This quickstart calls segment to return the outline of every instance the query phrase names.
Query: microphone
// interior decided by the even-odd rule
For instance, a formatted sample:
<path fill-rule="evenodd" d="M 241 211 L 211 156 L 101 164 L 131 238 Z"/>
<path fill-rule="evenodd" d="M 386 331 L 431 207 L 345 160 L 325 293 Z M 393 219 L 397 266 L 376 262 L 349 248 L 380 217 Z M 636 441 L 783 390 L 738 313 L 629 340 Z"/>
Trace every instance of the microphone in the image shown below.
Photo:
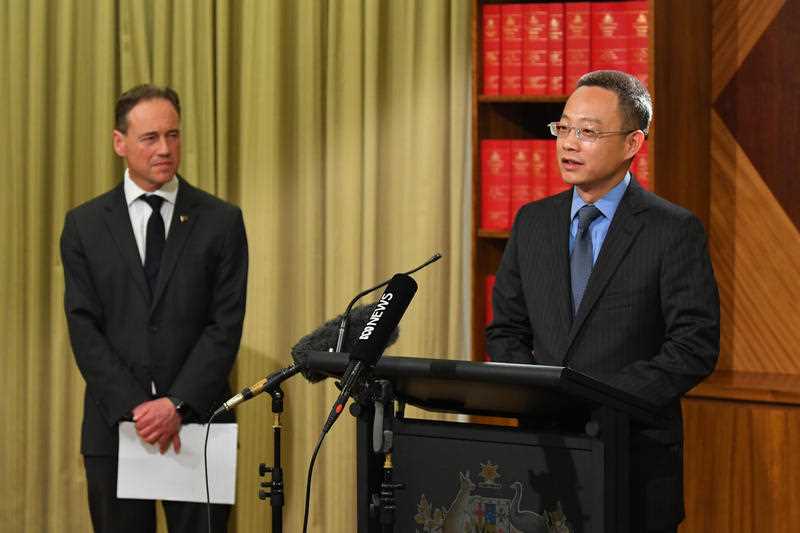
<path fill-rule="evenodd" d="M 383 354 L 392 333 L 396 328 L 417 290 L 417 283 L 407 274 L 396 274 L 390 281 L 387 288 L 380 298 L 372 314 L 360 333 L 354 345 L 350 355 L 350 361 L 341 381 L 341 392 L 333 406 L 323 429 L 323 434 L 328 432 L 343 410 L 354 388 L 362 384 L 367 369 L 371 368 Z"/>
<path fill-rule="evenodd" d="M 391 279 L 382 282 L 375 286 L 360 292 L 352 299 L 341 318 L 338 337 L 335 352 L 341 352 L 342 350 L 345 333 L 347 329 L 350 312 L 355 302 L 367 294 L 373 291 L 385 286 L 390 283 Z M 409 276 L 435 262 L 442 258 L 442 254 L 436 251 L 433 256 L 425 262 L 413 269 L 403 273 L 404 275 Z"/>
<path fill-rule="evenodd" d="M 244 388 L 241 392 L 222 404 L 215 412 L 213 416 L 217 415 L 224 411 L 229 411 L 239 404 L 265 392 L 271 391 L 287 379 L 302 371 L 303 366 L 297 363 L 288 367 L 278 370 L 251 386 Z"/>
<path fill-rule="evenodd" d="M 265 392 L 270 391 L 284 381 L 298 373 L 302 373 L 309 382 L 314 383 L 326 378 L 327 376 L 307 369 L 305 362 L 306 354 L 311 351 L 327 351 L 337 339 L 337 326 L 344 315 L 342 314 L 328 321 L 311 333 L 304 336 L 291 348 L 291 354 L 294 362 L 291 366 L 275 371 L 267 377 L 252 385 L 247 387 L 224 403 L 214 414 L 215 416 L 223 411 L 229 411 L 239 404 Z M 358 332 L 347 339 L 351 344 L 357 340 L 357 336 L 366 325 L 376 308 L 377 303 L 373 303 L 356 307 L 352 310 L 351 323 L 356 327 L 352 330 Z M 395 343 L 399 335 L 399 328 L 395 328 L 391 333 L 387 342 L 387 347 Z"/>
<path fill-rule="evenodd" d="M 291 354 L 295 363 L 301 365 L 304 378 L 313 384 L 329 377 L 318 372 L 314 372 L 306 367 L 306 355 L 312 351 L 328 351 L 337 341 L 337 326 L 346 318 L 344 313 L 334 318 L 329 320 L 312 332 L 301 338 L 291 349 Z M 352 346 L 371 317 L 378 303 L 372 303 L 365 305 L 359 305 L 352 309 L 349 323 L 353 326 L 347 340 L 347 344 Z M 388 341 L 387 347 L 395 343 L 399 335 L 399 328 L 394 328 Z"/>

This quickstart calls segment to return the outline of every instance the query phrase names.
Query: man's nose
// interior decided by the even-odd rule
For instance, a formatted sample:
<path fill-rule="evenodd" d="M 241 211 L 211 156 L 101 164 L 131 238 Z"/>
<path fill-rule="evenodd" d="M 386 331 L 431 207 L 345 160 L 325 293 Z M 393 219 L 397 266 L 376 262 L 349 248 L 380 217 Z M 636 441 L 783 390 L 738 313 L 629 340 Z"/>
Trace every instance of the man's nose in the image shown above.
<path fill-rule="evenodd" d="M 566 136 L 560 138 L 559 140 L 563 149 L 572 151 L 577 150 L 580 145 L 580 142 L 577 137 L 577 130 L 573 128 L 569 130 Z"/>
<path fill-rule="evenodd" d="M 171 151 L 170 145 L 166 136 L 160 136 L 157 147 L 158 153 L 163 154 L 169 154 Z"/>

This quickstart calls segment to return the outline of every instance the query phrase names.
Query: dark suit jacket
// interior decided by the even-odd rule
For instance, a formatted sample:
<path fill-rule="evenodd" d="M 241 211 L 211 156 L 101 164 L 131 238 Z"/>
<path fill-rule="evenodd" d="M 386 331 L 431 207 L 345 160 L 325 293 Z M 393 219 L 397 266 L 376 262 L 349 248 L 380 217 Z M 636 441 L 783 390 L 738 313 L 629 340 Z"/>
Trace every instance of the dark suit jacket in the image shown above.
<path fill-rule="evenodd" d="M 68 212 L 60 240 L 65 276 L 65 308 L 70 337 L 77 364 L 86 382 L 81 451 L 87 455 L 116 455 L 118 443 L 117 422 L 128 417 L 135 406 L 152 398 L 151 383 L 155 383 L 159 396 L 173 396 L 185 401 L 195 418 L 203 421 L 230 393 L 227 380 L 239 347 L 245 307 L 248 258 L 246 237 L 241 210 L 181 181 L 156 287 L 151 298 L 133 233 L 122 185 Z"/>
<path fill-rule="evenodd" d="M 677 522 L 683 517 L 682 482 L 682 426 L 680 398 L 713 370 L 719 352 L 719 305 L 717 289 L 707 249 L 707 239 L 701 223 L 691 213 L 644 190 L 632 179 L 616 212 L 591 275 L 582 303 L 573 320 L 569 260 L 569 230 L 572 190 L 523 207 L 518 214 L 498 271 L 493 298 L 494 320 L 487 329 L 487 350 L 494 361 L 568 366 L 663 407 L 672 417 L 672 427 L 666 430 L 648 430 L 632 436 L 632 443 L 647 448 L 647 462 L 637 466 L 637 457 L 632 457 L 632 481 L 651 485 L 645 505 L 656 506 L 651 514 Z M 651 471 L 642 473 L 647 479 L 636 479 L 638 467 Z M 639 485 L 635 490 L 647 492 L 648 487 Z"/>

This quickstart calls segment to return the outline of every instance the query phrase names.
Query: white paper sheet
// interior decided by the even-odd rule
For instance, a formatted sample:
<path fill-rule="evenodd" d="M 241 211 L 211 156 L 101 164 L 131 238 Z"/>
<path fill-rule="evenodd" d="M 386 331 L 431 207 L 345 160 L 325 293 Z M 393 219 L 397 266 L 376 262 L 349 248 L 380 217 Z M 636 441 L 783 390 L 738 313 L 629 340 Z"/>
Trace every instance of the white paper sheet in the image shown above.
<path fill-rule="evenodd" d="M 188 424 L 183 426 L 180 433 L 181 443 L 180 453 L 176 454 L 172 446 L 162 455 L 156 445 L 149 445 L 138 437 L 134 423 L 124 422 L 119 424 L 119 445 L 117 497 L 122 498 L 183 501 L 206 503 L 203 452 L 206 426 L 201 424 Z M 237 424 L 233 423 L 211 424 L 208 445 L 208 467 L 210 499 L 212 503 L 235 504 L 237 433 Z"/>

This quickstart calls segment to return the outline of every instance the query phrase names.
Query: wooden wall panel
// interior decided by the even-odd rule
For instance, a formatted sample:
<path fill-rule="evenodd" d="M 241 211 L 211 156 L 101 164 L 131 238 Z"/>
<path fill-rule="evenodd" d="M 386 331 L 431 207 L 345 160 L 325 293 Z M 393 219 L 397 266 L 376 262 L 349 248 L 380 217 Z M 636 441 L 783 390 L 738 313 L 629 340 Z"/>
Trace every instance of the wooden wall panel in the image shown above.
<path fill-rule="evenodd" d="M 767 27 L 714 103 L 714 108 L 758 171 L 761 178 L 768 186 L 796 226 L 800 228 L 800 185 L 795 177 L 800 164 L 800 142 L 796 139 L 800 125 L 800 108 L 797 104 L 797 96 L 800 91 L 800 77 L 793 66 L 797 64 L 800 47 L 800 34 L 797 30 L 797 22 L 800 18 L 800 1 L 791 0 L 786 2 Z"/>
<path fill-rule="evenodd" d="M 716 99 L 734 75 L 760 37 L 767 28 L 784 4 L 786 0 L 714 0 L 712 8 L 712 35 L 711 52 L 712 56 L 711 85 L 712 99 Z"/>
<path fill-rule="evenodd" d="M 791 16 L 800 6 L 800 0 L 714 0 L 712 23 L 712 93 L 715 97 L 714 108 L 720 106 L 719 98 L 724 97 L 725 117 L 711 110 L 711 149 L 710 232 L 711 250 L 721 294 L 722 312 L 722 345 L 720 369 L 738 371 L 800 374 L 800 358 L 796 353 L 796 333 L 800 328 L 800 313 L 796 312 L 800 289 L 797 279 L 800 268 L 800 234 L 787 213 L 786 206 L 796 206 L 800 199 L 785 196 L 794 195 L 797 169 L 783 169 L 771 163 L 760 169 L 753 165 L 752 158 L 737 140 L 737 132 L 755 150 L 758 145 L 781 146 L 790 154 L 800 151 L 799 142 L 791 136 L 781 135 L 781 128 L 771 120 L 736 121 L 736 117 L 758 117 L 771 100 L 796 102 L 796 94 L 779 95 L 781 90 L 789 91 L 800 79 L 797 69 L 770 70 L 765 101 L 736 99 L 736 93 L 754 94 L 754 88 L 763 86 L 751 54 L 763 54 L 765 46 L 780 57 L 776 60 L 788 66 L 800 61 L 800 48 L 774 46 L 789 29 L 778 17 Z M 795 104 L 783 111 L 784 116 L 797 118 L 800 108 Z M 775 190 L 785 191 L 784 196 L 776 198 L 767 183 Z M 760 173 L 767 168 L 771 174 L 768 178 Z"/>
<path fill-rule="evenodd" d="M 687 518 L 681 527 L 680 532 L 794 533 L 800 530 L 800 508 L 797 504 L 797 496 L 800 492 L 800 454 L 796 453 L 793 444 L 800 442 L 800 408 L 781 405 L 696 399 L 688 399 L 684 401 L 685 425 L 685 489 Z"/>
<path fill-rule="evenodd" d="M 800 358 L 797 351 L 797 332 L 800 327 L 800 313 L 796 312 L 800 298 L 800 240 L 796 228 L 717 114 L 712 111 L 711 169 L 711 216 L 710 233 L 711 253 L 720 289 L 722 316 L 722 343 L 719 369 L 759 372 L 800 374 Z"/>
<path fill-rule="evenodd" d="M 684 399 L 686 520 L 680 532 L 800 532 L 800 409 L 800 360 L 796 338 L 800 325 L 797 303 L 800 299 L 800 233 L 791 215 L 800 203 L 794 159 L 774 155 L 800 153 L 800 143 L 794 134 L 800 127 L 800 104 L 795 103 L 800 74 L 794 67 L 800 59 L 800 46 L 786 45 L 797 39 L 796 22 L 800 0 L 712 0 L 710 151 L 710 249 L 720 290 L 722 314 L 721 354 L 717 372 Z"/>

